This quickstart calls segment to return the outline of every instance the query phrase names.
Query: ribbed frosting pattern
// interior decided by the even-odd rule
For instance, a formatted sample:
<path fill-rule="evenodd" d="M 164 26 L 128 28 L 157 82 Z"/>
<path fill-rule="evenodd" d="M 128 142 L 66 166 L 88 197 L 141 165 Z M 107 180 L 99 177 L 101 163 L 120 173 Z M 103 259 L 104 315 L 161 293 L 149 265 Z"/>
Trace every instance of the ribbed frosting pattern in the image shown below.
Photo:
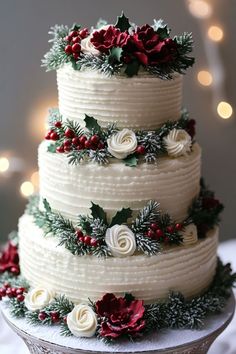
<path fill-rule="evenodd" d="M 46 287 L 50 286 L 57 294 L 64 294 L 70 299 L 76 302 L 80 301 L 96 300 L 102 297 L 105 293 L 110 292 L 120 296 L 126 293 L 131 293 L 137 298 L 142 299 L 149 303 L 167 298 L 170 290 L 181 291 L 187 298 L 201 293 L 208 287 L 214 277 L 217 259 L 216 252 L 218 241 L 218 229 L 211 231 L 206 239 L 200 240 L 193 246 L 179 246 L 164 250 L 162 254 L 150 257 L 143 255 L 135 255 L 125 258 L 115 258 L 101 259 L 94 256 L 74 256 L 63 247 L 57 246 L 58 242 L 54 237 L 43 236 L 43 231 L 34 224 L 31 216 L 25 215 L 19 220 L 20 256 L 20 263 L 22 275 L 27 279 L 32 286 L 42 285 Z"/>
<path fill-rule="evenodd" d="M 186 218 L 188 210 L 194 198 L 198 195 L 200 187 L 199 184 L 200 178 L 201 152 L 200 148 L 196 143 L 193 147 L 193 151 L 189 155 L 177 158 L 161 157 L 157 164 L 152 164 L 140 163 L 137 167 L 132 168 L 117 160 L 113 160 L 108 166 L 86 163 L 76 166 L 68 164 L 68 160 L 66 156 L 62 154 L 54 154 L 47 151 L 47 142 L 43 142 L 39 148 L 40 194 L 41 198 L 46 198 L 54 210 L 58 211 L 73 221 L 76 219 L 77 214 L 87 214 L 90 212 L 91 202 L 98 204 L 106 210 L 109 217 L 124 207 L 129 207 L 134 210 L 138 210 L 144 206 L 149 200 L 153 199 L 159 202 L 162 211 L 167 212 L 177 221 L 181 221 Z"/>
<path fill-rule="evenodd" d="M 170 119 L 172 121 L 180 118 L 182 101 L 182 76 L 177 74 L 173 80 L 162 80 L 152 75 L 142 72 L 132 78 L 128 78 L 124 75 L 116 75 L 108 77 L 98 72 L 88 70 L 84 71 L 74 70 L 70 64 L 67 64 L 57 71 L 57 78 L 59 102 L 59 109 L 64 119 L 68 118 L 77 121 L 83 125 L 83 121 L 85 114 L 93 116 L 97 119 L 100 125 L 105 126 L 109 123 L 116 122 L 118 127 L 127 127 L 135 129 L 155 129 Z"/>

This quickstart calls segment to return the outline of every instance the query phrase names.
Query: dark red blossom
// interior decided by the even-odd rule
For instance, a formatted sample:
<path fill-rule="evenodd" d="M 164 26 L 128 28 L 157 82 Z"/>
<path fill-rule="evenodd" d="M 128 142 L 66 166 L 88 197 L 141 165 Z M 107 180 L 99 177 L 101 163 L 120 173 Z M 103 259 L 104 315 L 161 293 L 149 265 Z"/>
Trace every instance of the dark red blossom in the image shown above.
<path fill-rule="evenodd" d="M 17 247 L 10 242 L 9 242 L 7 246 L 3 252 L 1 253 L 0 254 L 0 273 L 7 271 L 13 272 L 14 274 L 19 273 L 19 260 L 18 251 Z"/>
<path fill-rule="evenodd" d="M 150 25 L 146 24 L 146 25 L 137 28 L 136 32 L 130 37 L 126 47 L 127 52 L 137 58 L 140 63 L 146 66 L 149 65 L 158 65 L 168 63 L 173 61 L 177 53 L 177 46 L 175 42 L 171 38 L 161 39 L 161 38 Z"/>
<path fill-rule="evenodd" d="M 118 47 L 123 48 L 127 43 L 130 37 L 130 35 L 126 32 L 122 32 L 117 28 L 113 26 L 109 26 L 108 28 L 99 30 L 94 32 L 91 41 L 95 48 L 101 52 L 102 53 L 108 54 L 110 49 L 114 47 Z"/>
<path fill-rule="evenodd" d="M 117 338 L 124 335 L 138 336 L 142 331 L 145 327 L 145 323 L 144 316 L 145 309 L 142 300 L 129 300 L 125 298 L 121 297 L 117 298 L 114 294 L 109 293 L 103 296 L 102 300 L 96 302 L 96 307 L 97 313 L 101 318 L 101 324 L 100 335 L 104 337 L 111 338 Z"/>

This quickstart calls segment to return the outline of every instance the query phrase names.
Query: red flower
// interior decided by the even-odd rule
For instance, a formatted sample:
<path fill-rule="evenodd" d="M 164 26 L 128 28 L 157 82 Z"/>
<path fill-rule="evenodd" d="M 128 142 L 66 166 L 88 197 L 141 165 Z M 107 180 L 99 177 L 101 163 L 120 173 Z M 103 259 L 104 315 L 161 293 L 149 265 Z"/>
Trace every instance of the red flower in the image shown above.
<path fill-rule="evenodd" d="M 137 31 L 130 37 L 126 48 L 128 52 L 137 58 L 140 63 L 146 66 L 149 65 L 157 65 L 173 61 L 177 53 L 177 46 L 175 42 L 171 38 L 167 38 L 162 40 L 158 34 L 154 30 L 150 25 L 146 24 L 146 25 L 137 28 Z"/>
<path fill-rule="evenodd" d="M 130 37 L 130 35 L 126 32 L 122 32 L 117 28 L 113 26 L 110 26 L 106 29 L 102 29 L 98 31 L 95 31 L 92 36 L 91 41 L 96 49 L 103 53 L 104 53 L 108 54 L 110 49 L 114 47 L 119 47 L 123 48 L 127 43 L 127 42 Z"/>
<path fill-rule="evenodd" d="M 113 339 L 119 337 L 123 335 L 127 335 L 137 336 L 145 327 L 145 321 L 143 317 L 145 310 L 142 300 L 128 300 L 125 298 L 120 297 L 118 298 L 113 294 L 107 294 L 103 296 L 102 300 L 96 302 L 96 307 L 97 313 L 101 318 L 101 324 L 100 335 L 104 337 L 113 338 Z"/>
<path fill-rule="evenodd" d="M 0 254 L 0 273 L 2 273 L 6 271 L 9 271 L 15 273 L 19 273 L 19 260 L 18 251 L 17 247 L 10 242 L 9 242 L 5 250 L 1 253 Z"/>
<path fill-rule="evenodd" d="M 220 204 L 219 200 L 218 200 L 213 197 L 205 197 L 204 199 L 203 197 L 202 204 L 204 209 L 212 209 L 218 207 Z"/>

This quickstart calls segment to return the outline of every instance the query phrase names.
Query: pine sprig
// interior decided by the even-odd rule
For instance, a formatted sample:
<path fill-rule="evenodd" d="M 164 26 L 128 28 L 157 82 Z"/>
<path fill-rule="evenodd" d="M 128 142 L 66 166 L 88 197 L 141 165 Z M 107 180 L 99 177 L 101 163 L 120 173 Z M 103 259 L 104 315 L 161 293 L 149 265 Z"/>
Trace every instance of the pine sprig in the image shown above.
<path fill-rule="evenodd" d="M 136 237 L 137 249 L 147 255 L 150 256 L 157 255 L 155 254 L 161 253 L 162 248 L 161 247 L 160 243 L 147 237 L 140 233 L 136 233 Z"/>
<path fill-rule="evenodd" d="M 81 57 L 79 62 L 82 69 L 88 69 L 97 71 L 103 74 L 108 77 L 109 77 L 115 74 L 119 73 L 119 72 L 121 68 L 122 64 L 118 62 L 111 62 L 107 56 L 105 55 L 96 56 L 91 54 L 83 54 Z"/>
<path fill-rule="evenodd" d="M 25 317 L 27 311 L 27 307 L 26 309 L 24 302 L 21 302 L 16 299 L 18 298 L 11 298 L 10 300 L 9 298 L 10 311 L 12 316 L 16 318 L 21 318 Z"/>
<path fill-rule="evenodd" d="M 159 205 L 160 204 L 155 201 L 150 200 L 147 204 L 139 213 L 138 215 L 132 224 L 132 230 L 137 234 L 142 234 L 150 227 L 151 223 L 156 221 L 156 220 L 160 214 Z"/>

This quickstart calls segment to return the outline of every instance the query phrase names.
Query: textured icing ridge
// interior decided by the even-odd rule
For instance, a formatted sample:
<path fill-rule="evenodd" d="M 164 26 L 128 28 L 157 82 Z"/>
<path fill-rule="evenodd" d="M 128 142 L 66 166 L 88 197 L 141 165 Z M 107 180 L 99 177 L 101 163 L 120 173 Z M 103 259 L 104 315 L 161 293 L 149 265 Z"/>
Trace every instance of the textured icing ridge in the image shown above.
<path fill-rule="evenodd" d="M 117 258 L 101 259 L 90 256 L 79 257 L 74 256 L 62 247 L 57 245 L 55 238 L 48 236 L 44 238 L 42 230 L 37 227 L 30 216 L 24 215 L 19 222 L 20 251 L 21 267 L 22 274 L 33 286 L 50 284 L 54 291 L 58 293 L 63 293 L 72 300 L 76 302 L 89 299 L 96 300 L 108 292 L 112 292 L 118 295 L 122 295 L 126 292 L 131 293 L 136 297 L 151 302 L 167 298 L 169 290 L 180 291 L 187 297 L 191 297 L 207 289 L 213 278 L 215 273 L 217 259 L 216 252 L 218 241 L 218 229 L 212 230 L 206 239 L 199 240 L 196 244 L 189 246 L 180 246 L 171 248 L 156 256 L 133 255 L 124 259 Z"/>
<path fill-rule="evenodd" d="M 41 198 L 46 198 L 53 209 L 61 213 L 66 217 L 75 221 L 78 214 L 88 214 L 90 211 L 91 201 L 103 207 L 108 214 L 108 216 L 112 216 L 116 211 L 125 207 L 129 207 L 134 210 L 141 209 L 150 199 L 157 200 L 160 204 L 161 210 L 170 214 L 175 221 L 181 221 L 185 219 L 193 199 L 198 195 L 200 188 L 201 151 L 199 146 L 195 144 L 192 151 L 189 155 L 173 159 L 166 157 L 160 157 L 158 164 L 151 164 L 141 163 L 137 167 L 133 168 L 124 165 L 124 163 L 117 161 L 106 166 L 102 166 L 90 163 L 74 166 L 68 165 L 67 157 L 60 154 L 53 154 L 47 151 L 47 142 L 40 144 L 39 151 L 40 191 Z"/>
<path fill-rule="evenodd" d="M 146 73 L 139 73 L 137 76 L 130 78 L 120 75 L 116 75 L 109 77 L 94 71 L 77 71 L 73 69 L 71 65 L 67 64 L 57 71 L 57 79 L 59 99 L 59 109 L 63 117 L 75 120 L 84 125 L 83 121 L 85 114 L 95 116 L 101 126 L 116 122 L 118 127 L 127 127 L 135 129 L 155 129 L 164 123 L 169 120 L 173 121 L 178 120 L 181 114 L 182 96 L 182 76 L 178 74 L 175 75 L 173 80 L 162 80 Z"/>

